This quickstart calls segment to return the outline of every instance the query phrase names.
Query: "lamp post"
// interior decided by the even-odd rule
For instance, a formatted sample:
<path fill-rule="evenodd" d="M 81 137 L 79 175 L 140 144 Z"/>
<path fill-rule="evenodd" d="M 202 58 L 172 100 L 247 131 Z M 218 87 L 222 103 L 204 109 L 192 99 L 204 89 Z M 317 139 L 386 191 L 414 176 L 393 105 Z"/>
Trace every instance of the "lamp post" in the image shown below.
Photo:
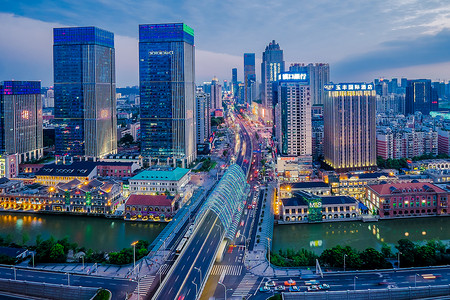
<path fill-rule="evenodd" d="M 220 235 L 221 235 L 222 229 L 220 226 L 220 224 L 219 226 L 216 222 L 216 224 L 213 224 L 218 227 L 220 231 Z"/>
<path fill-rule="evenodd" d="M 355 276 L 354 276 L 354 292 L 356 289 L 356 279 L 359 277 Z"/>
<path fill-rule="evenodd" d="M 197 298 L 198 291 L 198 287 L 196 283 L 195 284 L 194 279 L 192 282 L 195 286 L 196 287 L 196 291 L 195 298 Z"/>
<path fill-rule="evenodd" d="M 398 254 L 398 269 L 400 269 L 400 254 L 401 254 L 403 253 L 399 251 Z"/>
<path fill-rule="evenodd" d="M 136 241 L 131 244 L 133 247 L 133 276 L 135 271 L 136 265 L 136 244 L 139 242 L 137 241 Z"/>
<path fill-rule="evenodd" d="M 67 274 L 68 286 L 70 286 L 70 273 L 68 272 L 64 274 Z"/>
<path fill-rule="evenodd" d="M 32 254 L 32 263 L 33 269 L 35 265 L 34 258 L 34 254 L 35 256 L 34 252 L 35 251 L 31 252 Z"/>
<path fill-rule="evenodd" d="M 225 300 L 227 299 L 227 289 L 225 285 L 221 282 L 218 282 L 218 284 L 222 285 L 224 288 L 224 295 L 225 299 L 224 297 Z"/>
<path fill-rule="evenodd" d="M 415 286 L 414 286 L 416 289 L 417 285 L 417 276 L 421 276 L 419 274 L 415 273 L 414 277 L 415 281 Z"/>
<path fill-rule="evenodd" d="M 202 282 L 202 276 L 201 269 L 196 267 L 193 268 L 196 269 L 198 272 L 199 270 L 200 280 L 200 285 Z"/>
<path fill-rule="evenodd" d="M 84 265 L 84 256 L 81 256 L 82 260 L 82 263 L 83 273 L 85 268 Z"/>
<path fill-rule="evenodd" d="M 17 280 L 17 275 L 15 266 L 13 266 L 14 278 L 14 280 Z"/>
<path fill-rule="evenodd" d="M 268 237 L 267 236 L 268 244 L 268 255 L 269 267 L 270 265 L 270 243 L 271 239 Z"/>
<path fill-rule="evenodd" d="M 344 273 L 346 270 L 346 256 L 349 256 L 346 254 L 345 253 L 343 258 L 344 260 L 343 267 L 344 265 Z"/>

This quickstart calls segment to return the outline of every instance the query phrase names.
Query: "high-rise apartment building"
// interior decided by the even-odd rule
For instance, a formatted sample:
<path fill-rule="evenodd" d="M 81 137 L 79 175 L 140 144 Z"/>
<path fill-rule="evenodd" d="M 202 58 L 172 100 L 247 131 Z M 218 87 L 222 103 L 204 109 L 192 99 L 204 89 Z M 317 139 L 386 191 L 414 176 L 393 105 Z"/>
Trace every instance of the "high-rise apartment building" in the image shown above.
<path fill-rule="evenodd" d="M 56 124 L 55 133 L 55 150 L 57 155 L 100 157 L 117 152 L 117 133 L 115 75 L 115 60 L 114 37 L 113 33 L 94 27 L 72 27 L 70 28 L 54 28 L 54 43 L 53 47 L 54 69 L 54 76 L 55 120 Z"/>
<path fill-rule="evenodd" d="M 376 111 L 376 94 L 373 83 L 342 83 L 340 84 L 325 84 L 324 122 L 324 154 L 325 162 L 339 172 L 357 170 L 372 169 L 376 167 L 376 124 L 375 119 Z"/>
<path fill-rule="evenodd" d="M 311 93 L 312 105 L 320 104 L 324 104 L 325 94 L 324 89 L 324 85 L 330 82 L 330 71 L 328 63 L 311 63 L 306 65 L 304 64 L 292 64 L 289 69 L 290 72 L 297 72 L 304 73 L 304 72 L 308 73 L 310 85 Z"/>
<path fill-rule="evenodd" d="M 214 77 L 211 82 L 211 92 L 210 96 L 211 100 L 211 111 L 213 112 L 217 110 L 222 110 L 222 87 L 219 83 L 217 77 Z"/>
<path fill-rule="evenodd" d="M 190 27 L 182 23 L 173 23 L 171 24 L 148 24 L 139 26 L 140 113 L 141 131 L 141 155 L 153 158 L 170 158 L 178 160 L 185 164 L 189 164 L 196 159 L 195 118 L 195 65 L 194 32 Z"/>
<path fill-rule="evenodd" d="M 10 155 L 17 154 L 18 162 L 20 163 L 41 158 L 43 154 L 43 126 L 41 88 L 41 81 L 4 81 L 0 86 L 0 150 L 1 154 L 8 154 Z"/>
<path fill-rule="evenodd" d="M 417 111 L 419 111 L 423 114 L 429 114 L 430 112 L 438 109 L 438 99 L 436 91 L 432 87 L 431 80 L 425 79 L 418 80 L 407 80 L 405 103 L 405 110 L 406 114 L 413 114 Z"/>
<path fill-rule="evenodd" d="M 308 78 L 306 73 L 293 73 L 292 72 L 279 74 L 277 85 L 278 102 L 275 108 L 275 131 L 279 153 L 284 156 L 312 156 L 312 145 L 311 104 L 310 90 Z"/>
<path fill-rule="evenodd" d="M 203 143 L 207 142 L 211 133 L 211 129 L 210 106 L 210 95 L 204 92 L 201 88 L 197 88 L 196 93 L 196 105 L 195 109 L 196 115 L 196 140 L 197 144 Z"/>
<path fill-rule="evenodd" d="M 268 108 L 272 108 L 273 104 L 273 100 L 272 91 L 273 82 L 277 81 L 278 75 L 285 71 L 285 63 L 283 59 L 283 50 L 281 50 L 279 44 L 273 40 L 265 49 L 262 55 L 261 72 L 262 90 L 261 94 L 262 98 L 262 103 L 263 107 Z"/>
<path fill-rule="evenodd" d="M 232 94 L 235 99 L 238 97 L 238 93 L 239 89 L 237 75 L 237 68 L 233 68 L 232 71 L 232 80 L 231 84 L 232 90 Z"/>
<path fill-rule="evenodd" d="M 251 102 L 255 99 L 256 83 L 255 59 L 255 53 L 245 53 L 244 56 L 244 103 L 251 105 Z"/>

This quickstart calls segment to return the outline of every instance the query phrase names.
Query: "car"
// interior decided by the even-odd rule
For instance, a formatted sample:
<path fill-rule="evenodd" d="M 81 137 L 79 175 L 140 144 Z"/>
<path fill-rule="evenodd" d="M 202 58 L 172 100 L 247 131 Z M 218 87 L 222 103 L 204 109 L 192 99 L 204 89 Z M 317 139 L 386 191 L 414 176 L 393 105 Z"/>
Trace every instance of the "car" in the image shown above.
<path fill-rule="evenodd" d="M 292 286 L 290 286 L 289 289 L 290 292 L 300 292 L 300 288 L 294 285 Z"/>
<path fill-rule="evenodd" d="M 285 290 L 285 286 L 281 285 L 279 285 L 275 287 L 275 291 L 284 291 Z"/>
<path fill-rule="evenodd" d="M 260 287 L 259 291 L 262 292 L 269 292 L 272 290 L 270 288 L 266 286 L 261 286 L 263 287 Z"/>
<path fill-rule="evenodd" d="M 387 285 L 392 284 L 390 282 L 385 279 L 383 281 L 379 282 L 378 281 L 378 285 Z"/>
<path fill-rule="evenodd" d="M 275 287 L 276 285 L 276 283 L 272 280 L 273 281 L 269 281 L 265 283 L 265 286 L 270 287 Z"/>
<path fill-rule="evenodd" d="M 309 281 L 305 281 L 305 285 L 318 285 L 321 283 L 317 280 L 307 280 Z"/>
<path fill-rule="evenodd" d="M 296 284 L 296 282 L 294 280 L 290 279 L 289 280 L 284 282 L 284 285 L 287 286 L 295 286 Z"/>
<path fill-rule="evenodd" d="M 320 290 L 326 290 L 330 289 L 330 286 L 327 284 L 322 284 L 318 286 Z"/>
<path fill-rule="evenodd" d="M 440 275 L 428 274 L 423 274 L 421 275 L 423 279 L 427 279 L 431 280 L 432 279 L 437 279 L 435 278 L 440 277 Z"/>
<path fill-rule="evenodd" d="M 318 285 L 310 285 L 312 286 L 308 286 L 307 289 L 309 292 L 318 291 L 319 291 L 319 289 Z"/>
<path fill-rule="evenodd" d="M 240 223 L 240 226 L 244 226 L 244 221 L 243 219 Z"/>
<path fill-rule="evenodd" d="M 248 205 L 247 209 L 248 207 L 248 209 L 252 209 L 252 205 Z"/>

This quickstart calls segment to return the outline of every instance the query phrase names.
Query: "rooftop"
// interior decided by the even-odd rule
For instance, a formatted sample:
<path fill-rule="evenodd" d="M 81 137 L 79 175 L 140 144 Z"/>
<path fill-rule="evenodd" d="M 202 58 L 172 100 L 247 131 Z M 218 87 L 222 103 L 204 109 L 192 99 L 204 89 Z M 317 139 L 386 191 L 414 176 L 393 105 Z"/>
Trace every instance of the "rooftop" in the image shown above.
<path fill-rule="evenodd" d="M 329 188 L 329 185 L 324 182 L 320 181 L 315 182 L 313 181 L 309 182 L 300 182 L 288 184 L 282 184 L 281 187 L 283 189 L 289 187 L 292 189 L 299 189 L 318 188 Z"/>
<path fill-rule="evenodd" d="M 172 170 L 145 170 L 136 175 L 129 180 L 155 180 L 174 181 L 178 181 L 182 178 L 190 171 L 189 169 L 179 168 L 178 167 Z"/>
<path fill-rule="evenodd" d="M 58 164 L 58 165 L 54 163 L 46 165 L 36 172 L 36 176 L 67 176 L 65 177 L 74 176 L 88 176 L 96 167 L 96 162 L 74 162 L 71 164 Z"/>
<path fill-rule="evenodd" d="M 345 204 L 353 204 L 358 201 L 356 199 L 349 196 L 329 196 L 327 197 L 322 197 L 322 205 L 326 205 Z"/>
<path fill-rule="evenodd" d="M 427 182 L 410 182 L 408 183 L 382 184 L 378 185 L 371 185 L 368 187 L 380 195 L 388 195 L 398 193 L 406 193 L 429 192 L 434 192 L 441 193 L 446 192 L 437 186 Z"/>

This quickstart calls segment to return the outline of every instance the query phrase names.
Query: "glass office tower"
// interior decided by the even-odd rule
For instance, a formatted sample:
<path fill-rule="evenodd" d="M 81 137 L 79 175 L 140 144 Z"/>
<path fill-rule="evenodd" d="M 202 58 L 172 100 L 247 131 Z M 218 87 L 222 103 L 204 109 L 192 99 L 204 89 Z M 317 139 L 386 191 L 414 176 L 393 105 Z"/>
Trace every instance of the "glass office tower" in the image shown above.
<path fill-rule="evenodd" d="M 18 163 L 39 159 L 43 156 L 43 124 L 42 109 L 41 86 L 40 81 L 4 81 L 0 86 L 0 154 L 18 154 Z"/>
<path fill-rule="evenodd" d="M 244 53 L 244 104 L 246 103 L 250 105 L 251 105 L 252 101 L 256 99 L 255 97 L 256 91 L 256 82 L 255 59 L 255 53 Z"/>
<path fill-rule="evenodd" d="M 55 134 L 55 145 L 56 155 L 100 157 L 117 152 L 117 130 L 115 87 L 115 61 L 114 38 L 113 33 L 94 27 L 74 27 L 70 28 L 54 28 L 54 44 L 53 48 L 54 62 L 55 119 L 56 123 Z"/>
<path fill-rule="evenodd" d="M 195 58 L 194 45 L 194 33 L 192 29 L 183 23 L 173 24 L 148 24 L 139 26 L 139 49 L 140 95 L 141 147 L 141 155 L 152 158 L 178 160 L 185 164 L 189 164 L 196 159 L 196 148 L 194 111 L 195 105 L 194 62 Z"/>

